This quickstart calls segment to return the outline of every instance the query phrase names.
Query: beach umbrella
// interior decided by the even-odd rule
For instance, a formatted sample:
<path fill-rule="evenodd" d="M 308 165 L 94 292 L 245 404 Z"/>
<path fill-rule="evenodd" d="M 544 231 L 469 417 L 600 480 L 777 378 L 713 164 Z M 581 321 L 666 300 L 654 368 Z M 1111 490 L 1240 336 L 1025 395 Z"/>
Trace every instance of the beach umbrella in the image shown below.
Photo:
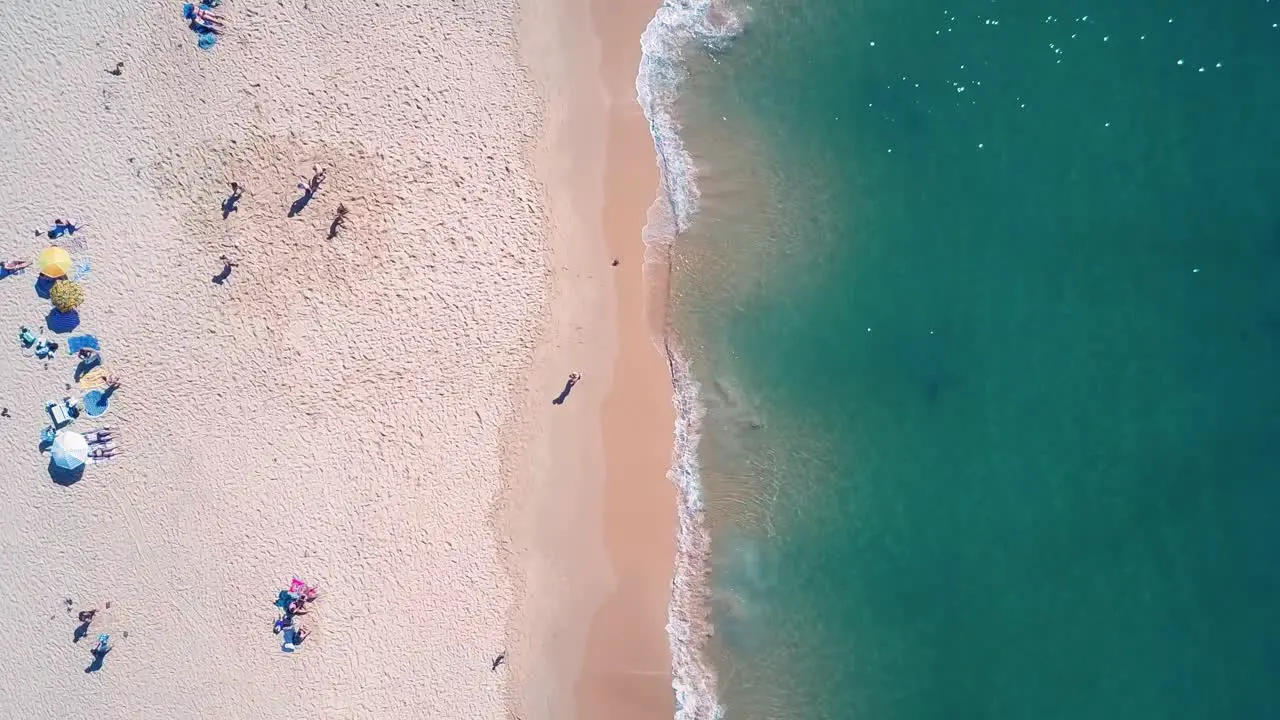
<path fill-rule="evenodd" d="M 64 248 L 53 246 L 42 250 L 38 257 L 38 264 L 40 273 L 52 278 L 60 278 L 65 277 L 72 271 L 72 260 L 70 255 Z"/>
<path fill-rule="evenodd" d="M 89 456 L 89 446 L 83 435 L 69 431 L 62 431 L 57 433 L 51 447 L 50 452 L 53 462 L 59 467 L 70 470 L 77 469 L 85 464 Z"/>

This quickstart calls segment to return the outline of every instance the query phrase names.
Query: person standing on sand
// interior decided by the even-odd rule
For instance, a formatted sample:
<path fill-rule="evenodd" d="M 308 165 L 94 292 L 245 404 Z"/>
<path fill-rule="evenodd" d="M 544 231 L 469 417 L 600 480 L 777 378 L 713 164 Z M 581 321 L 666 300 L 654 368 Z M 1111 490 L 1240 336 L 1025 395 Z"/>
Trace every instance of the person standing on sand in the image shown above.
<path fill-rule="evenodd" d="M 299 183 L 298 188 L 307 195 L 315 195 L 321 188 L 326 176 L 326 169 L 318 164 L 313 165 L 313 175 L 310 180 L 305 183 Z"/>
<path fill-rule="evenodd" d="M 332 239 L 336 237 L 340 229 L 345 225 L 348 212 L 348 210 L 345 204 L 340 203 L 337 208 L 335 216 L 331 223 L 328 239 Z"/>

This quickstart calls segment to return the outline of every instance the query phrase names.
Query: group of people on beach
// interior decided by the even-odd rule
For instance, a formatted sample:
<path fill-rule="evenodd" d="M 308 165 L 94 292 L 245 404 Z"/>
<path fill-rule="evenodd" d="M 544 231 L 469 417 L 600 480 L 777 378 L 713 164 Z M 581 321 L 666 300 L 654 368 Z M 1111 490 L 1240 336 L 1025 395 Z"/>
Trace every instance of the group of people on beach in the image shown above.
<path fill-rule="evenodd" d="M 273 626 L 273 634 L 284 634 L 284 642 L 282 648 L 285 652 L 292 652 L 310 635 L 310 629 L 299 624 L 298 618 L 311 612 L 308 605 L 318 600 L 318 589 L 294 578 L 288 590 L 282 591 L 276 605 L 283 610 Z"/>
<path fill-rule="evenodd" d="M 110 643 L 110 634 L 102 633 L 98 637 L 94 645 L 91 649 L 92 661 L 86 672 L 94 672 L 101 668 L 107 654 L 114 646 Z M 96 607 L 81 611 L 76 615 L 79 623 L 73 634 L 73 642 L 78 642 L 87 635 L 98 611 Z M 68 598 L 67 603 L 69 613 L 71 609 L 72 600 Z M 111 603 L 107 602 L 106 608 L 110 609 Z"/>
<path fill-rule="evenodd" d="M 302 194 L 293 204 L 288 213 L 291 218 L 303 210 L 322 188 L 327 176 L 327 169 L 316 163 L 310 178 L 304 177 L 295 185 Z M 224 220 L 239 210 L 239 204 L 244 196 L 245 188 L 237 182 L 230 182 L 230 193 L 222 202 L 222 216 Z M 345 204 L 339 202 L 329 228 L 328 239 L 334 239 L 346 224 L 349 211 Z M 220 285 L 225 284 L 239 263 L 234 261 L 224 254 L 218 257 L 223 264 L 221 271 L 212 277 L 212 283 Z"/>
<path fill-rule="evenodd" d="M 116 437 L 110 426 L 103 426 L 102 428 L 90 431 L 83 434 L 90 447 L 89 458 L 94 459 L 105 459 L 117 456 L 119 452 L 115 441 Z"/>

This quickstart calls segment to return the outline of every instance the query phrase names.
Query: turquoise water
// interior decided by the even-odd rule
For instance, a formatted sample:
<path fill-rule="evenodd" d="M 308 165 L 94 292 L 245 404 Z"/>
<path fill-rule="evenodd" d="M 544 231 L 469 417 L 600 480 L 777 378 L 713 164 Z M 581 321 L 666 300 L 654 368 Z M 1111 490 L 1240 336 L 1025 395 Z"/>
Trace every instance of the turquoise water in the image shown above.
<path fill-rule="evenodd" d="M 713 544 L 712 574 L 717 692 L 727 718 L 854 718 L 870 720 L 1013 718 L 1280 718 L 1280 384 L 1275 380 L 1280 347 L 1280 231 L 1280 3 L 1097 3 L 1069 2 L 758 0 L 734 42 L 692 61 L 680 104 L 684 144 L 699 168 L 702 198 L 675 252 L 676 321 L 707 409 L 700 452 Z"/>

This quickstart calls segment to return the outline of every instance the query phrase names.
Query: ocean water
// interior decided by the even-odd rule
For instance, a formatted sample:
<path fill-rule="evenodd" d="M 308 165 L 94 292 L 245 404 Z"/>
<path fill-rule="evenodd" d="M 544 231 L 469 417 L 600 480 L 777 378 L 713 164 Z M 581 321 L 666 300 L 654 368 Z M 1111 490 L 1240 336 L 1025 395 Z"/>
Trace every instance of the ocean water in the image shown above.
<path fill-rule="evenodd" d="M 670 624 L 682 717 L 915 719 L 1280 718 L 1280 294 L 1280 3 L 1002 1 L 758 0 L 749 6 L 669 1 L 647 32 L 638 89 L 654 130 L 665 182 L 649 238 L 670 251 L 673 270 L 673 360 L 680 392 L 679 461 L 671 474 L 682 488 L 682 549 Z"/>

